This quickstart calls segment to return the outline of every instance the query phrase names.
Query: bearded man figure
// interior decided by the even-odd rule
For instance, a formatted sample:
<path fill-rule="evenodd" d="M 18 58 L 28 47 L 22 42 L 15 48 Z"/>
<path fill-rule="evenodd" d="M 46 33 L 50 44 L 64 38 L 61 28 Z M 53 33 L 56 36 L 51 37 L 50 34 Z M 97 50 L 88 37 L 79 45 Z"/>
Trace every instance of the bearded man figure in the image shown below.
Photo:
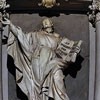
<path fill-rule="evenodd" d="M 67 39 L 63 38 L 58 34 L 54 32 L 54 28 L 53 23 L 49 18 L 44 19 L 42 23 L 43 28 L 39 31 L 33 32 L 31 32 L 27 34 L 23 33 L 22 29 L 19 27 L 14 26 L 10 20 L 5 18 L 5 22 L 1 20 L 2 24 L 11 26 L 10 27 L 10 32 L 8 40 L 8 54 L 13 57 L 15 66 L 16 66 L 16 83 L 27 96 L 29 100 L 69 100 L 68 96 L 67 96 L 65 87 L 64 83 L 64 79 L 65 77 L 62 70 L 69 65 L 66 64 L 69 62 L 74 62 L 76 59 L 76 57 L 80 50 L 81 41 L 76 43 L 75 41 L 71 41 Z M 63 44 L 65 40 L 66 40 L 65 46 L 60 44 Z M 67 53 L 66 54 L 63 52 L 67 51 Z M 74 47 L 74 50 L 71 49 Z M 69 55 L 70 53 L 71 55 L 71 56 Z M 77 50 L 75 49 L 78 48 Z M 62 45 L 62 49 L 61 47 Z M 65 51 L 64 49 L 65 47 Z"/>

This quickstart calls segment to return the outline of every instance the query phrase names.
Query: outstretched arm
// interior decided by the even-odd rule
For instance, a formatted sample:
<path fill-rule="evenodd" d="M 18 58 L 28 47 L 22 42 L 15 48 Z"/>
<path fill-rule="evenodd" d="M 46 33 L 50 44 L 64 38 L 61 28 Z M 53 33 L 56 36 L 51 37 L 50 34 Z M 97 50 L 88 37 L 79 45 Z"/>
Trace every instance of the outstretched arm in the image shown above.
<path fill-rule="evenodd" d="M 33 50 L 30 50 L 30 45 L 28 37 L 30 38 L 30 34 L 24 34 L 20 27 L 17 27 L 14 25 L 12 23 L 9 19 L 5 18 L 4 17 L 4 22 L 2 19 L 1 21 L 3 25 L 9 25 L 10 26 L 10 30 L 14 36 L 18 38 L 19 42 L 20 42 L 22 47 L 27 51 L 29 52 Z"/>
<path fill-rule="evenodd" d="M 1 21 L 3 25 L 9 25 L 10 27 L 10 29 L 13 34 L 13 35 L 17 37 L 18 35 L 18 28 L 12 24 L 12 23 L 9 19 L 5 18 L 4 17 L 4 22 L 2 19 Z"/>

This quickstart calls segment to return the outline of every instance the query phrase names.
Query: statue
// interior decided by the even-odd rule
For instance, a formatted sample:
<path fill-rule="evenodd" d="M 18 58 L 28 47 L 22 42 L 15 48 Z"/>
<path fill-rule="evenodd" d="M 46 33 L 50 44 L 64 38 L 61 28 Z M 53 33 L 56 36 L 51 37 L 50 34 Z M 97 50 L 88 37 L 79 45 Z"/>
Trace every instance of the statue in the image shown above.
<path fill-rule="evenodd" d="M 65 77 L 63 74 L 63 69 L 68 67 L 68 63 L 75 62 L 76 58 L 80 51 L 80 46 L 82 42 L 81 40 L 79 41 L 73 41 L 66 38 L 61 37 L 60 35 L 54 32 L 54 28 L 53 23 L 50 19 L 47 18 L 43 20 L 42 26 L 43 26 L 41 30 L 37 32 L 31 32 L 27 34 L 25 33 L 23 33 L 22 29 L 19 27 L 14 26 L 10 20 L 6 18 L 5 17 L 5 21 L 1 20 L 2 24 L 11 26 L 10 27 L 10 29 L 11 33 L 9 34 L 8 43 L 8 54 L 12 56 L 14 60 L 14 63 L 16 67 L 16 82 L 21 89 L 27 96 L 29 100 L 69 100 L 68 96 L 67 96 L 65 87 L 64 83 L 64 79 Z"/>

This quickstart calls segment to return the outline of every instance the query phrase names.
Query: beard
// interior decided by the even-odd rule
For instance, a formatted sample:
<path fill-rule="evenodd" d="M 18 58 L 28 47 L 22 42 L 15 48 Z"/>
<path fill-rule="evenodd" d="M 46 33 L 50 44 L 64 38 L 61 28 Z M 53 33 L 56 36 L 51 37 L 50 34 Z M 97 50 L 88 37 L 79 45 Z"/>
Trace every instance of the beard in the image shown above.
<path fill-rule="evenodd" d="M 54 29 L 50 27 L 49 29 L 49 27 L 44 30 L 48 33 L 53 33 L 54 30 L 52 30 Z"/>

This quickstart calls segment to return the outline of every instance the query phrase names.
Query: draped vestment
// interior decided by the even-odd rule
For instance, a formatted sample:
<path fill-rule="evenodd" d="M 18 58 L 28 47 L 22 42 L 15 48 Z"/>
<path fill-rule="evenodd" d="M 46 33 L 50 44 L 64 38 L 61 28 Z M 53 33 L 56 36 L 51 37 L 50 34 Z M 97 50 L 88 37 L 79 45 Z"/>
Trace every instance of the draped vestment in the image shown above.
<path fill-rule="evenodd" d="M 67 96 L 63 80 L 64 78 L 64 76 L 62 72 L 63 67 L 63 63 L 61 59 L 57 57 L 55 51 L 59 43 L 60 39 L 60 38 L 53 34 L 47 34 L 47 33 L 43 31 L 35 32 L 31 32 L 27 34 L 23 33 L 23 31 L 19 28 L 17 28 L 18 35 L 17 37 L 15 36 L 11 33 L 9 34 L 8 45 L 8 54 L 13 57 L 15 66 L 16 66 L 16 82 L 23 92 L 28 96 L 29 100 L 48 100 L 49 97 L 54 99 L 55 100 L 69 100 L 68 96 Z"/>

